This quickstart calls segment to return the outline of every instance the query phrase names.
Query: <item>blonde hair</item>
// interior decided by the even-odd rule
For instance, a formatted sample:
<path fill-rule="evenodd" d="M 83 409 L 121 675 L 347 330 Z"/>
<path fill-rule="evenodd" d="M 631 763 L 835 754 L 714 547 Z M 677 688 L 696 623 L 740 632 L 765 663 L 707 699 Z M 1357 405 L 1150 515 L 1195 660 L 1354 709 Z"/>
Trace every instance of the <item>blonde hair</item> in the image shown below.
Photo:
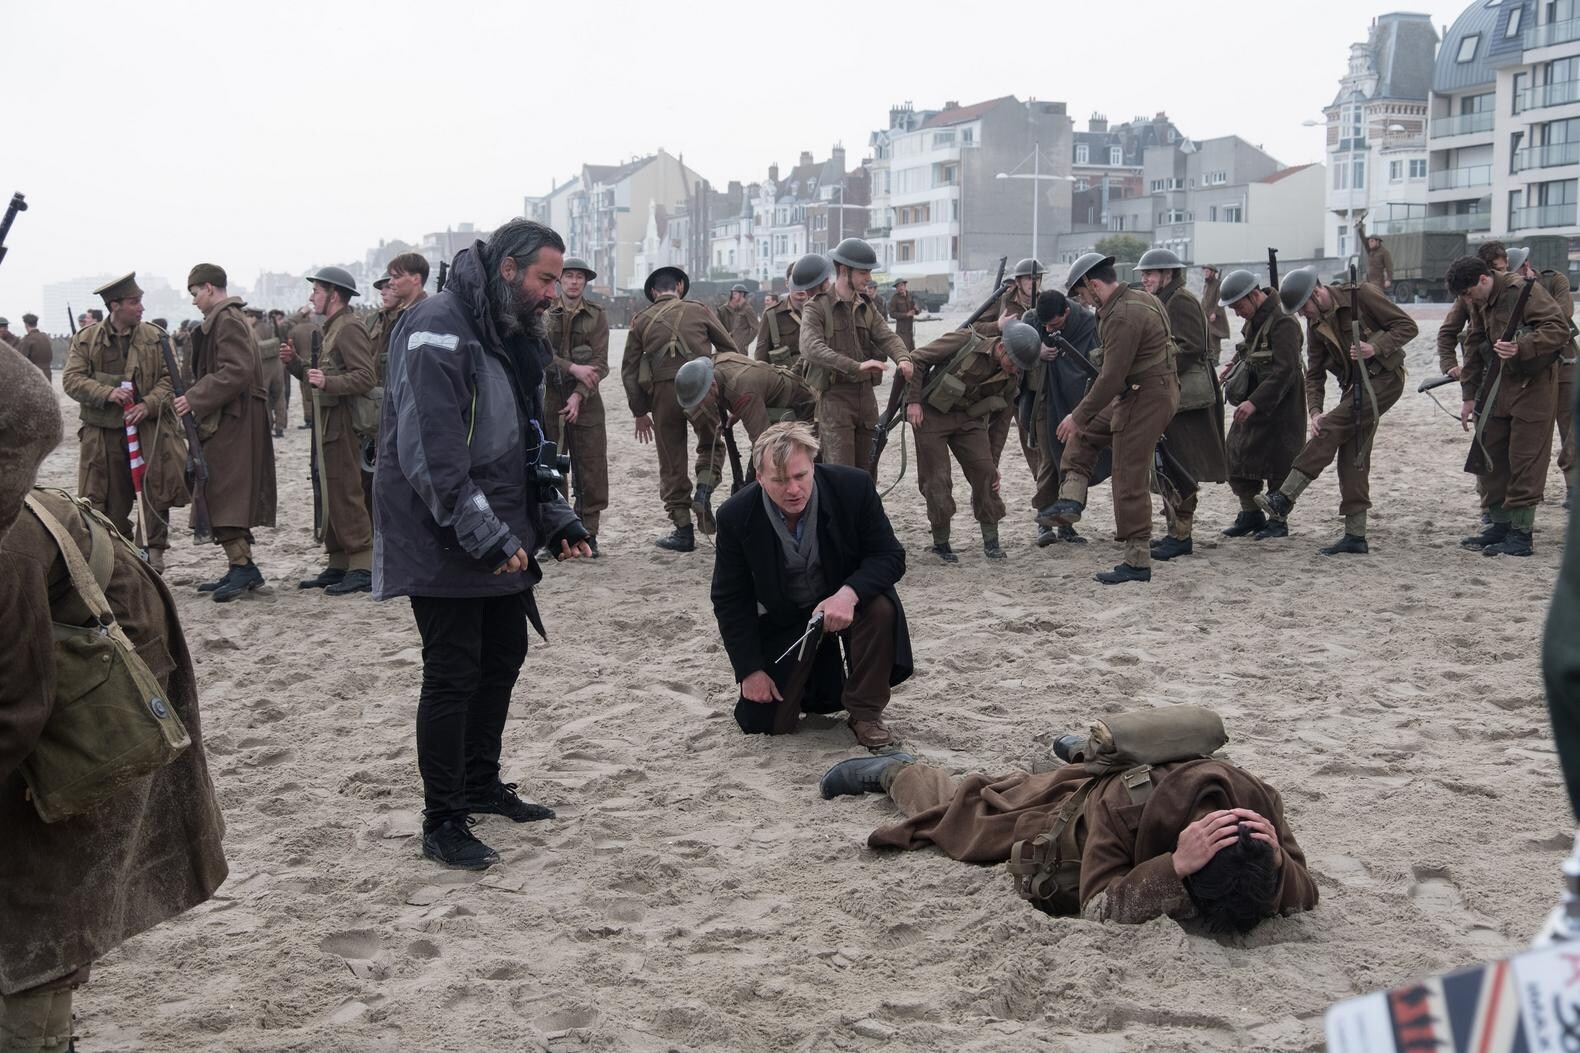
<path fill-rule="evenodd" d="M 782 468 L 797 450 L 804 450 L 814 462 L 821 447 L 810 426 L 806 422 L 790 421 L 775 424 L 764 430 L 753 444 L 752 459 L 754 467 L 760 475 L 768 465 Z"/>

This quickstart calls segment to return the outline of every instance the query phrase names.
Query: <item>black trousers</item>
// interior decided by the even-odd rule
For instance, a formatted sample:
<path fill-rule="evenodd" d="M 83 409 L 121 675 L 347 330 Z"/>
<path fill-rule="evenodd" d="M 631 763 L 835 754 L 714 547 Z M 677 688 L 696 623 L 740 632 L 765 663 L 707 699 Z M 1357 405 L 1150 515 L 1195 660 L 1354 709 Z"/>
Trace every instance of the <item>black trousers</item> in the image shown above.
<path fill-rule="evenodd" d="M 416 728 L 418 764 L 424 787 L 424 828 L 431 831 L 446 820 L 466 816 L 468 795 L 488 789 L 498 780 L 502 735 L 512 693 L 528 650 L 528 616 L 530 591 L 505 596 L 460 599 L 411 596 L 412 609 L 423 644 L 423 673 Z"/>

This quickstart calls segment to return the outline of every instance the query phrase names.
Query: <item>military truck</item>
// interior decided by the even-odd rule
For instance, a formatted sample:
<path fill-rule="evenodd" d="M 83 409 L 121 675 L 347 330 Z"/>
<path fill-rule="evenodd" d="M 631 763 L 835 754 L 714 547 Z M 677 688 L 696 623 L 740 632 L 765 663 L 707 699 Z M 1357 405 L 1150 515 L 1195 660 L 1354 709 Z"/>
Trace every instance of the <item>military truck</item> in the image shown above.
<path fill-rule="evenodd" d="M 1451 299 L 1443 279 L 1450 264 L 1469 250 L 1465 233 L 1437 232 L 1414 232 L 1383 236 L 1383 244 L 1389 251 L 1394 265 L 1390 295 L 1397 303 L 1411 303 L 1420 300 L 1431 302 L 1447 302 Z M 1363 255 L 1358 262 L 1360 279 L 1365 280 L 1365 260 Z"/>

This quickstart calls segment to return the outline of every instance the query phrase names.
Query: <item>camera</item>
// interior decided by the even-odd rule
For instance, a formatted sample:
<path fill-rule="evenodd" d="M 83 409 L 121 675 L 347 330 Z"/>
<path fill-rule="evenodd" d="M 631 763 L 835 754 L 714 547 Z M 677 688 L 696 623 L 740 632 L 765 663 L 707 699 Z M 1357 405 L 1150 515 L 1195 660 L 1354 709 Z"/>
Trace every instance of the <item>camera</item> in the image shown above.
<path fill-rule="evenodd" d="M 546 497 L 551 491 L 556 491 L 564 484 L 571 469 L 571 461 L 569 455 L 559 453 L 557 443 L 544 439 L 539 443 L 537 460 L 532 467 L 532 482 Z"/>

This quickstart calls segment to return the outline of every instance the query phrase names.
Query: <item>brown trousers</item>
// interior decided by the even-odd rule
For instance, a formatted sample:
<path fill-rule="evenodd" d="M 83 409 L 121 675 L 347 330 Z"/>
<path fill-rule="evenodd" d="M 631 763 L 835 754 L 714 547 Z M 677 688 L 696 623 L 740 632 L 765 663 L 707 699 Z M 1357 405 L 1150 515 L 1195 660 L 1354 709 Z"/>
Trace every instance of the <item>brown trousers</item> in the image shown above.
<path fill-rule="evenodd" d="M 905 766 L 894 778 L 888 790 L 888 794 L 902 814 L 909 818 L 948 804 L 959 791 L 959 780 L 945 770 L 920 762 L 915 762 Z"/>
<path fill-rule="evenodd" d="M 654 382 L 650 400 L 660 477 L 659 482 L 660 494 L 671 521 L 677 526 L 691 525 L 692 482 L 687 470 L 686 457 L 688 419 L 677 401 L 672 380 Z M 724 456 L 724 445 L 715 425 L 705 419 L 690 423 L 697 435 L 695 469 L 699 482 L 706 481 L 715 486 L 719 484 Z"/>
<path fill-rule="evenodd" d="M 276 432 L 282 432 L 288 425 L 288 403 L 290 384 L 283 365 L 276 356 L 264 356 L 263 369 L 267 390 L 267 402 L 271 416 L 272 429 Z"/>
<path fill-rule="evenodd" d="M 324 472 L 323 488 L 326 499 L 326 522 L 323 537 L 329 567 L 337 569 L 371 569 L 372 530 L 360 461 L 360 444 L 350 426 L 350 409 L 343 404 L 324 408 Z"/>
<path fill-rule="evenodd" d="M 589 534 L 597 535 L 602 511 L 607 509 L 609 501 L 609 482 L 605 414 L 601 395 L 595 391 L 590 399 L 583 402 L 571 435 L 572 472 L 577 493 L 576 510 Z M 566 452 L 561 438 L 562 420 L 560 413 L 566 398 L 550 383 L 545 389 L 543 428 L 548 439 L 558 444 L 561 453 Z M 570 501 L 570 479 L 561 490 Z"/>
<path fill-rule="evenodd" d="M 95 429 L 108 433 L 106 444 L 111 452 L 110 463 L 79 456 L 78 496 L 88 501 L 91 506 L 107 516 L 127 538 L 134 539 L 141 534 L 148 549 L 165 549 L 169 546 L 168 531 L 170 509 L 159 506 L 145 493 L 141 515 L 143 532 L 136 529 L 130 514 L 137 502 L 137 495 L 133 487 L 124 431 L 119 429 Z M 145 448 L 144 457 L 151 456 L 151 448 Z M 83 430 L 93 426 L 83 424 Z"/>
<path fill-rule="evenodd" d="M 1101 410 L 1087 428 L 1080 429 L 1066 446 L 1060 469 L 1062 476 L 1074 475 L 1089 481 L 1102 449 L 1113 446 L 1112 488 L 1117 537 L 1126 544 L 1130 554 L 1139 546 L 1143 551 L 1152 534 L 1151 477 L 1155 446 L 1175 413 L 1179 398 L 1178 374 L 1171 371 L 1144 378 Z"/>
<path fill-rule="evenodd" d="M 1357 428 L 1353 392 L 1347 386 L 1340 394 L 1338 405 L 1321 416 L 1321 433 L 1310 437 L 1292 464 L 1292 470 L 1314 480 L 1336 457 L 1341 500 L 1339 512 L 1346 516 L 1370 510 L 1369 472 L 1378 421 L 1373 420 L 1370 400 L 1362 393 L 1361 428 Z M 1404 389 L 1405 379 L 1402 373 L 1384 371 L 1372 380 L 1380 418 L 1398 401 Z"/>
<path fill-rule="evenodd" d="M 819 395 L 816 420 L 822 463 L 867 468 L 873 435 L 879 418 L 879 413 L 873 387 L 869 382 L 845 383 L 836 381 L 829 389 Z M 897 377 L 893 382 L 904 383 Z"/>
<path fill-rule="evenodd" d="M 849 665 L 839 703 L 852 720 L 878 720 L 891 700 L 890 678 L 895 658 L 894 626 L 896 613 L 887 596 L 878 595 L 862 603 L 850 627 L 837 635 L 843 642 Z M 736 711 L 738 724 L 748 733 L 786 734 L 796 732 L 802 712 L 832 712 L 836 709 L 831 700 L 810 697 L 822 678 L 813 675 L 818 665 L 831 661 L 837 664 L 838 644 L 826 635 L 817 649 L 798 662 L 790 658 L 769 671 L 783 699 L 777 702 L 759 703 L 739 699 Z"/>
<path fill-rule="evenodd" d="M 1036 455 L 1037 462 L 1033 471 L 1036 488 L 1033 499 L 1033 506 L 1040 511 L 1057 501 L 1060 478 L 1060 461 L 1053 456 L 1053 436 L 1049 431 L 1045 411 L 1039 407 L 1034 407 L 1034 428 L 1037 444 L 1036 448 L 1027 451 L 1028 465 L 1032 455 Z M 1025 448 L 1024 437 L 1022 443 Z"/>
<path fill-rule="evenodd" d="M 959 462 L 971 490 L 973 515 L 985 528 L 995 526 L 1005 517 L 1006 507 L 993 487 L 996 471 L 986 419 L 969 417 L 962 411 L 941 412 L 924 406 L 923 424 L 914 431 L 916 449 L 918 486 L 926 504 L 927 517 L 935 542 L 945 542 L 950 538 L 951 521 L 957 509 L 953 495 L 950 454 Z"/>
<path fill-rule="evenodd" d="M 1480 439 L 1491 463 L 1491 471 L 1480 477 L 1483 508 L 1507 510 L 1537 506 L 1542 502 L 1552 451 L 1554 429 L 1552 423 L 1556 411 L 1557 385 L 1545 381 L 1543 387 L 1521 393 L 1512 403 L 1510 414 L 1488 416 Z"/>
<path fill-rule="evenodd" d="M 907 316 L 895 320 L 894 331 L 907 350 L 915 351 L 914 329 L 914 318 Z"/>
<path fill-rule="evenodd" d="M 88 981 L 91 966 L 85 965 L 64 977 L 0 998 L 0 1053 L 28 1053 L 35 1050 L 65 1051 L 72 1037 L 72 1007 L 74 990 Z"/>

